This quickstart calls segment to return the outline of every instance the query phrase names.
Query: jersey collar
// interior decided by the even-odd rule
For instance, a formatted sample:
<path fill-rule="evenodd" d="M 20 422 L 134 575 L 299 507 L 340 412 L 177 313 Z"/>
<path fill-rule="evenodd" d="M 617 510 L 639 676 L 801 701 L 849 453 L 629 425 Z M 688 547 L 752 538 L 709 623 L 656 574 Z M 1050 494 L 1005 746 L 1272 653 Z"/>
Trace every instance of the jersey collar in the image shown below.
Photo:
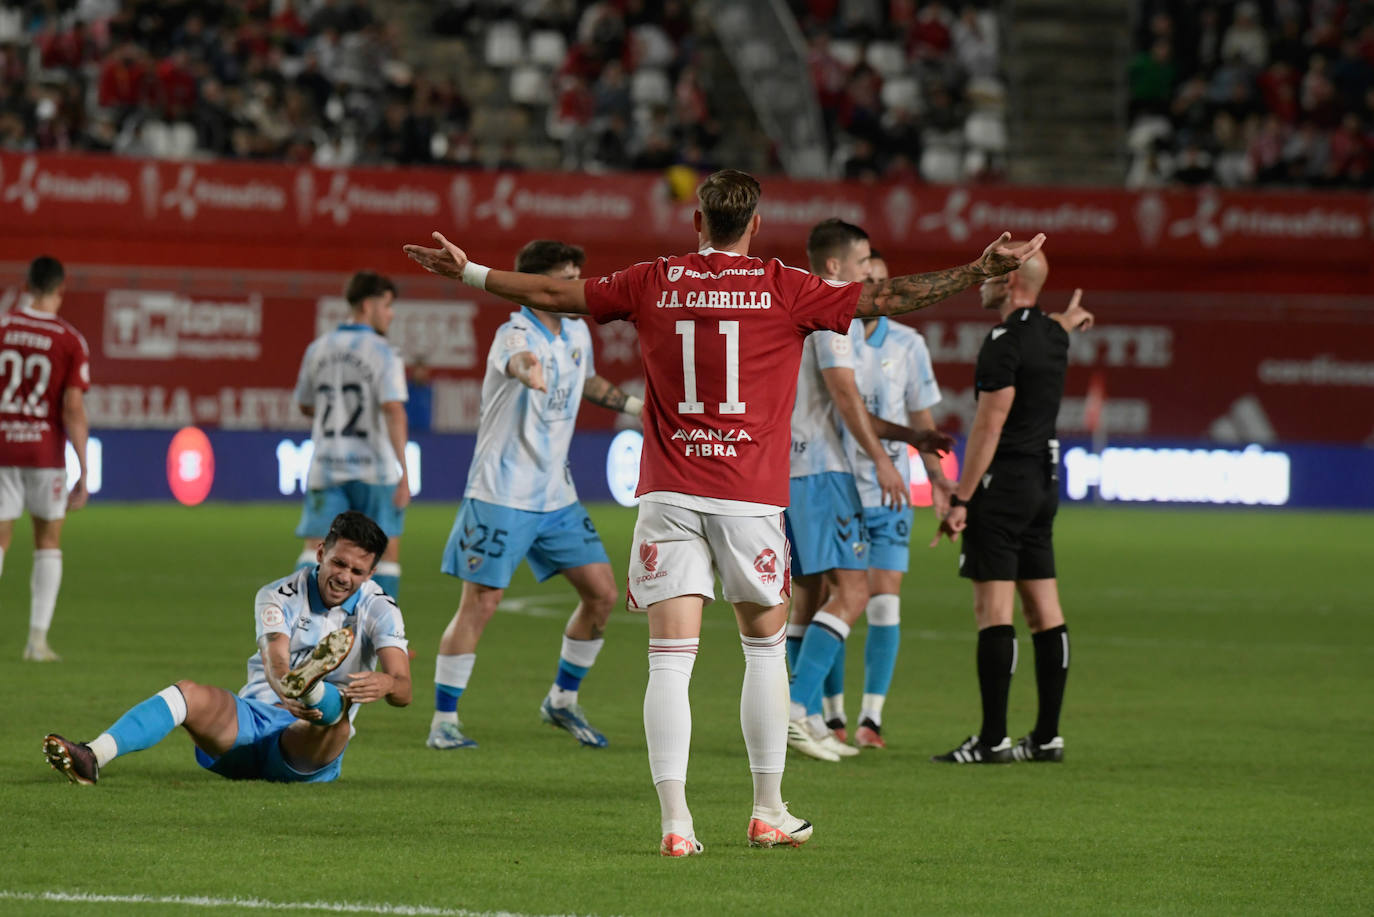
<path fill-rule="evenodd" d="M 350 323 L 346 322 L 340 324 L 337 329 L 341 331 L 371 331 L 376 333 L 376 329 L 369 325 L 357 323 Z"/>
<path fill-rule="evenodd" d="M 877 321 L 877 325 L 872 334 L 867 336 L 866 343 L 870 346 L 876 349 L 881 348 L 889 331 L 889 321 L 887 316 L 880 316 Z"/>
<path fill-rule="evenodd" d="M 702 255 L 722 254 L 732 257 L 745 257 L 738 252 L 719 250 L 709 246 L 698 251 L 697 254 Z"/>
<path fill-rule="evenodd" d="M 324 614 L 328 612 L 330 606 L 326 606 L 319 591 L 318 580 L 319 564 L 315 564 L 311 569 L 307 582 L 307 590 L 311 613 Z M 339 606 L 350 616 L 355 613 L 355 609 L 361 595 L 361 587 Z"/>
<path fill-rule="evenodd" d="M 51 321 L 55 321 L 57 317 L 55 313 L 48 313 L 33 309 L 26 305 L 16 310 L 27 317 L 43 320 Z"/>
<path fill-rule="evenodd" d="M 547 341 L 552 342 L 555 336 L 532 310 L 527 306 L 522 306 L 521 313 L 526 316 L 543 335 Z M 560 317 L 559 332 L 556 337 L 560 338 L 566 342 L 568 340 L 564 320 Z"/>

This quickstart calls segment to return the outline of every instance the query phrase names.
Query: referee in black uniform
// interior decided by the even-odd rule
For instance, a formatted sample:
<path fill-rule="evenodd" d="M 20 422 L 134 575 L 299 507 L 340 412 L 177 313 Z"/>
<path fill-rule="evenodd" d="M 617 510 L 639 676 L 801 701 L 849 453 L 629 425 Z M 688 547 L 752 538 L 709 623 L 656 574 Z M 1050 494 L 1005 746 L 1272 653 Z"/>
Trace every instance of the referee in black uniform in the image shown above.
<path fill-rule="evenodd" d="M 1069 662 L 1068 634 L 1058 595 L 1051 530 L 1058 505 L 1059 448 L 1055 430 L 1066 372 L 1070 330 L 1090 328 L 1094 317 L 1079 306 L 1081 291 L 1076 291 L 1066 312 L 1047 315 L 1035 305 L 1048 274 L 1048 262 L 1042 252 L 1014 272 L 981 285 L 982 307 L 999 311 L 1001 321 L 981 344 L 974 387 L 978 403 L 958 485 L 932 546 L 946 533 L 952 540 L 963 534 L 959 574 L 973 581 L 975 614 L 979 631 L 976 658 L 984 714 L 980 731 L 935 761 L 962 764 L 1062 760 L 1063 744 L 1058 725 Z M 1013 612 L 1017 592 L 1033 639 L 1040 710 L 1034 729 L 1013 745 L 1007 733 L 1008 693 L 1017 658 Z"/>

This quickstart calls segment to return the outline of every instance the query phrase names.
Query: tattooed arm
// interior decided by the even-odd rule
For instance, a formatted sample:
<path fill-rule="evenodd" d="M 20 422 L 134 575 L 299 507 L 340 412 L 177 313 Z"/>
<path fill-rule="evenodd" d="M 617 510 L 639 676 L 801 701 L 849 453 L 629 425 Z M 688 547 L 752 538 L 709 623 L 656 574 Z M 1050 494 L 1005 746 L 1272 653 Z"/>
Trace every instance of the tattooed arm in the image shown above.
<path fill-rule="evenodd" d="M 585 380 L 583 391 L 583 399 L 611 410 L 638 416 L 643 408 L 642 400 L 625 392 L 617 386 L 599 375 L 594 375 Z"/>
<path fill-rule="evenodd" d="M 855 316 L 861 318 L 899 314 L 927 307 L 989 278 L 1005 274 L 1017 269 L 1039 251 L 1045 240 L 1044 234 L 1039 234 L 1030 241 L 1019 245 L 1011 243 L 1009 232 L 1004 234 L 988 246 L 978 260 L 967 265 L 928 273 L 895 277 L 874 283 L 866 283 L 855 310 Z"/>

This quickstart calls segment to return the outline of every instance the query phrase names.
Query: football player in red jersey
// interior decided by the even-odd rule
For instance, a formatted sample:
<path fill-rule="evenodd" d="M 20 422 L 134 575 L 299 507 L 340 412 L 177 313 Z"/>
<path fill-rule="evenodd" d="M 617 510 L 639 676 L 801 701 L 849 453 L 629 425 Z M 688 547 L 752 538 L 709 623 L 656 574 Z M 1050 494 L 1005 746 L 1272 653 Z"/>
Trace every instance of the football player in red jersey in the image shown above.
<path fill-rule="evenodd" d="M 11 543 L 14 521 L 27 509 L 33 521 L 35 546 L 31 579 L 30 633 L 22 658 L 34 661 L 60 661 L 46 641 L 62 579 L 61 529 L 67 509 L 78 510 L 87 502 L 87 422 L 83 395 L 90 385 L 88 346 L 79 332 L 57 315 L 63 300 L 65 273 L 61 263 L 48 255 L 33 259 L 26 276 L 30 302 L 0 317 L 0 481 L 0 570 Z M 69 493 L 67 488 L 66 447 L 70 440 L 79 464 L 79 477 Z"/>
<path fill-rule="evenodd" d="M 642 263 L 605 277 L 574 281 L 490 269 L 470 261 L 464 251 L 435 232 L 439 249 L 407 244 L 404 252 L 426 269 L 540 310 L 591 315 L 596 321 L 629 320 L 637 326 L 646 381 L 639 513 L 630 563 L 629 602 L 650 614 L 649 678 L 643 711 L 651 772 L 661 804 L 661 854 L 675 856 L 701 853 L 684 795 L 691 727 L 688 693 L 704 604 L 714 597 L 717 576 L 737 616 L 746 663 L 741 700 L 741 722 L 754 782 L 754 804 L 747 837 L 756 846 L 799 845 L 811 837 L 812 825 L 788 812 L 779 791 L 786 753 L 788 697 L 784 641 L 789 581 L 782 511 L 787 504 L 791 417 L 803 341 L 815 329 L 846 333 L 853 317 L 911 312 L 1018 266 L 1042 246 L 1044 235 L 1014 247 L 1005 233 L 969 265 L 872 284 L 826 281 L 803 270 L 749 256 L 750 244 L 760 230 L 759 183 L 744 172 L 724 170 L 707 177 L 698 189 L 697 252 Z"/>

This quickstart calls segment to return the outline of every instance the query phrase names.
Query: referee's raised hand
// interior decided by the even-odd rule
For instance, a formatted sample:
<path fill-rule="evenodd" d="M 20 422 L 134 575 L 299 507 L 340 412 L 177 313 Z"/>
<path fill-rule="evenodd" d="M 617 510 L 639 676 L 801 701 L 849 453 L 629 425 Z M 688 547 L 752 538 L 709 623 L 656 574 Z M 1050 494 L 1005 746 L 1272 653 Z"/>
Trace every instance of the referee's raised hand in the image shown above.
<path fill-rule="evenodd" d="M 436 249 L 413 244 L 404 245 L 403 250 L 409 257 L 430 272 L 454 279 L 461 279 L 463 271 L 469 260 L 464 251 L 449 241 L 437 231 L 431 234 L 441 247 Z"/>
<path fill-rule="evenodd" d="M 1042 233 L 1038 234 L 1028 242 L 1017 245 L 1011 244 L 1011 234 L 1005 231 L 1001 236 L 986 248 L 981 256 L 973 265 L 974 269 L 987 277 L 994 277 L 1006 274 L 1019 268 L 1038 252 L 1046 240 L 1046 236 Z"/>

